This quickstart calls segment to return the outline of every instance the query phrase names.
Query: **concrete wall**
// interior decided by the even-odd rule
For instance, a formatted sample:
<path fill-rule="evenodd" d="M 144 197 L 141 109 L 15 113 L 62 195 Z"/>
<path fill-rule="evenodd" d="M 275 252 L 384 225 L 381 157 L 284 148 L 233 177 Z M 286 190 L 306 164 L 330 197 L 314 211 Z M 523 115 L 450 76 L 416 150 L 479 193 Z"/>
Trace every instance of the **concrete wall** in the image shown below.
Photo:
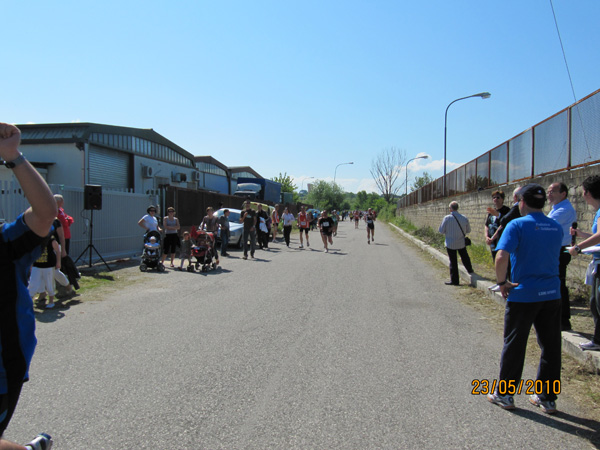
<path fill-rule="evenodd" d="M 397 215 L 402 215 L 419 227 L 429 226 L 437 230 L 444 216 L 448 214 L 448 204 L 455 199 L 459 204 L 459 212 L 469 219 L 472 231 L 470 236 L 474 243 L 485 244 L 484 225 L 487 214 L 486 208 L 492 206 L 491 193 L 498 188 L 494 188 L 433 201 L 417 205 L 397 209 Z M 569 188 L 569 199 L 578 213 L 578 224 L 580 229 L 590 232 L 595 212 L 585 202 L 582 197 L 582 183 L 588 176 L 600 174 L 600 166 L 596 165 L 570 171 L 544 176 L 514 184 L 504 185 L 499 188 L 506 193 L 505 204 L 510 207 L 512 203 L 512 192 L 517 185 L 524 185 L 530 182 L 541 184 L 545 189 L 554 182 L 563 181 Z M 584 255 L 574 259 L 569 266 L 569 278 L 576 277 L 582 280 L 590 258 Z M 548 205 L 545 209 L 546 214 L 550 209 Z"/>

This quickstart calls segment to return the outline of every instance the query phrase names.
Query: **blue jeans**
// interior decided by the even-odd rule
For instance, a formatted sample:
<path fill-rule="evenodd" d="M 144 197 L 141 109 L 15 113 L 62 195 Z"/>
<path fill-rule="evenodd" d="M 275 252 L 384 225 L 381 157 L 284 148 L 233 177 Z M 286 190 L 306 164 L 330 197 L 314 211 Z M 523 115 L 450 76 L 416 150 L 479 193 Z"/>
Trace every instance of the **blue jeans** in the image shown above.
<path fill-rule="evenodd" d="M 224 256 L 226 254 L 227 246 L 228 248 L 229 238 L 230 238 L 229 233 L 226 233 L 222 232 L 221 235 L 221 252 L 220 250 L 221 256 Z"/>
<path fill-rule="evenodd" d="M 250 244 L 251 256 L 254 256 L 255 251 L 256 239 L 256 230 L 251 230 L 244 228 L 243 233 L 243 240 L 244 256 L 248 257 L 248 241 L 250 238 Z"/>

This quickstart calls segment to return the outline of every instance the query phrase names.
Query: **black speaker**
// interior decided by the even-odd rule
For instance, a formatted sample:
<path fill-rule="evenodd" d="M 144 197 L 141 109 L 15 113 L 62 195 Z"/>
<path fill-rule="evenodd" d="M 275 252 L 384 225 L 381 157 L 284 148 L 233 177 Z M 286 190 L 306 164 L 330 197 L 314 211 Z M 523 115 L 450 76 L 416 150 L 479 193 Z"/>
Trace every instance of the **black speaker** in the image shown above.
<path fill-rule="evenodd" d="M 84 185 L 84 210 L 102 210 L 102 185 Z"/>

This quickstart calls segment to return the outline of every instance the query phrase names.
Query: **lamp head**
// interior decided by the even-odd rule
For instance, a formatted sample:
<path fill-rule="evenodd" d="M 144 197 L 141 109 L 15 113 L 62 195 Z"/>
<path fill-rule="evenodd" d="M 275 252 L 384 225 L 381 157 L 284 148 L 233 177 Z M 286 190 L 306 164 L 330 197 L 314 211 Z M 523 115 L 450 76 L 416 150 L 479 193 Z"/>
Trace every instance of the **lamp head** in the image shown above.
<path fill-rule="evenodd" d="M 476 96 L 480 96 L 482 99 L 486 99 L 491 97 L 491 94 L 488 92 L 481 92 L 483 93 L 476 94 Z"/>

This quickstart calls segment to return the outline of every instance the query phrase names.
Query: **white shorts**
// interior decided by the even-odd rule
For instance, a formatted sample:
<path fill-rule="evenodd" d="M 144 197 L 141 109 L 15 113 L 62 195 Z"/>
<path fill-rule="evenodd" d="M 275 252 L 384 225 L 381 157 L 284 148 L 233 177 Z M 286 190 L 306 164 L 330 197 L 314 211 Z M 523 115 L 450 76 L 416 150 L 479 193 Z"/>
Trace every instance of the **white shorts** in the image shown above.
<path fill-rule="evenodd" d="M 38 293 L 46 292 L 48 295 L 53 296 L 55 295 L 54 279 L 54 267 L 47 268 L 43 268 L 33 267 L 32 270 L 28 288 L 30 296 L 34 297 L 33 296 Z"/>

